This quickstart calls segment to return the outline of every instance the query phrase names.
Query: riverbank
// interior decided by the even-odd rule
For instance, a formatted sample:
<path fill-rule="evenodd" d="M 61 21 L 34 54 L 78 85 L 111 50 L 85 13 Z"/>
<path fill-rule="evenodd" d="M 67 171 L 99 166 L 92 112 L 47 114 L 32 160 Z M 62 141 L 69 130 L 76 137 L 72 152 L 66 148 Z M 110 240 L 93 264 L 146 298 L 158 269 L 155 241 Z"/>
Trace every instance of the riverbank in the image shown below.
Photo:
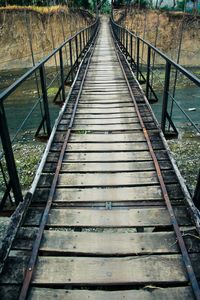
<path fill-rule="evenodd" d="M 200 36 L 200 17 L 182 13 L 183 12 L 167 12 L 156 10 L 152 10 L 123 9 L 119 10 L 115 10 L 114 19 L 122 25 L 154 45 L 176 62 L 177 60 L 180 39 L 182 34 L 182 42 L 181 49 L 180 64 L 187 67 L 192 66 L 199 66 L 200 58 L 200 48 L 199 44 Z M 144 56 L 146 59 L 146 49 L 144 49 Z"/>
<path fill-rule="evenodd" d="M 20 7 L 12 6 L 8 7 L 0 8 L 0 44 L 3 45 L 0 49 L 0 70 L 19 68 L 30 68 L 33 64 L 33 59 L 35 64 L 36 63 L 49 54 L 54 49 L 64 41 L 76 32 L 92 23 L 94 20 L 93 16 L 86 11 L 78 10 L 69 10 L 67 6 L 39 7 Z"/>

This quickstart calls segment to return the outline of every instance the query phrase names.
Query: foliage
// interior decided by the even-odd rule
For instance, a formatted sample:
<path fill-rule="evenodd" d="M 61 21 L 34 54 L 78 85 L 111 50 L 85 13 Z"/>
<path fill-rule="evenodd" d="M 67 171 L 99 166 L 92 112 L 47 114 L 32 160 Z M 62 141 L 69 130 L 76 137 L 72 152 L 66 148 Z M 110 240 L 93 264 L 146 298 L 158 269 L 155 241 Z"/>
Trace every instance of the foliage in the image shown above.
<path fill-rule="evenodd" d="M 24 6 L 12 5 L 8 5 L 10 6 L 6 6 L 0 7 L 0 11 L 5 11 L 3 10 L 10 11 L 19 11 L 23 10 L 34 11 L 39 13 L 42 14 L 59 13 L 61 11 L 66 11 L 67 13 L 67 7 L 65 7 L 58 5 L 49 7 L 39 6 Z"/>
<path fill-rule="evenodd" d="M 102 6 L 101 11 L 102 13 L 106 13 L 106 14 L 110 13 L 111 9 L 111 6 L 109 1 L 107 0 L 105 1 L 104 2 Z"/>
<path fill-rule="evenodd" d="M 114 6 L 127 5 L 132 5 L 137 6 L 141 8 L 152 7 L 153 5 L 153 0 L 114 0 L 113 2 Z"/>

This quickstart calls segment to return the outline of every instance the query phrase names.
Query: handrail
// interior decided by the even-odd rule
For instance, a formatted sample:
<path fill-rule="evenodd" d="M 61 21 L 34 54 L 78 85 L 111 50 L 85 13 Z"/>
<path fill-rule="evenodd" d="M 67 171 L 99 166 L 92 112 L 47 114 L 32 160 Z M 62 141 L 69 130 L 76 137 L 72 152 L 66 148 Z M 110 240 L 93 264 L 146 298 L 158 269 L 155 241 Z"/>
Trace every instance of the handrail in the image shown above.
<path fill-rule="evenodd" d="M 176 72 L 178 72 L 184 76 L 198 87 L 200 87 L 200 79 L 185 68 L 175 62 L 162 52 L 154 46 L 142 38 L 138 36 L 134 33 L 118 24 L 111 18 L 111 25 L 116 38 L 125 52 L 127 57 L 129 56 L 131 63 L 131 67 L 134 67 L 136 70 L 136 74 L 138 81 L 140 76 L 146 84 L 146 97 L 149 98 L 149 94 L 151 94 L 156 98 L 152 102 L 158 101 L 158 98 L 154 89 L 153 84 L 153 79 L 150 80 L 150 75 L 154 73 L 152 67 L 151 59 L 151 55 L 158 54 L 160 58 L 164 59 L 165 63 L 165 76 L 163 94 L 163 101 L 161 123 L 161 129 L 165 135 L 170 134 L 177 136 L 178 132 L 172 120 L 173 104 L 177 105 L 176 104 L 175 97 L 175 93 L 176 83 L 174 83 L 174 87 L 173 98 L 169 92 L 170 86 L 170 79 L 172 72 L 172 67 L 176 68 Z M 140 55 L 140 49 L 141 45 L 144 46 L 144 43 L 147 47 L 147 52 L 146 65 L 144 59 Z M 200 128 L 197 127 L 195 123 L 185 111 L 184 115 L 187 119 L 192 125 L 199 134 L 200 132 Z M 166 132 L 166 124 L 168 120 L 169 128 L 173 128 L 173 132 Z M 172 102 L 170 114 L 168 111 L 168 101 L 170 98 Z M 140 67 L 140 65 L 146 66 L 146 77 L 143 73 L 143 71 Z M 134 52 L 134 58 L 133 55 L 133 39 L 135 39 Z M 143 56 L 143 50 L 142 53 Z"/>
<path fill-rule="evenodd" d="M 187 77 L 197 85 L 200 87 L 200 79 L 185 68 L 177 63 L 171 59 L 165 54 L 160 50 L 144 39 L 137 35 L 131 31 L 118 24 L 112 19 L 111 18 L 111 23 L 112 23 L 117 27 L 123 30 L 124 30 L 131 35 L 137 39 L 138 39 L 148 46 L 152 49 L 164 59 L 167 61 L 177 69 L 183 74 Z"/>

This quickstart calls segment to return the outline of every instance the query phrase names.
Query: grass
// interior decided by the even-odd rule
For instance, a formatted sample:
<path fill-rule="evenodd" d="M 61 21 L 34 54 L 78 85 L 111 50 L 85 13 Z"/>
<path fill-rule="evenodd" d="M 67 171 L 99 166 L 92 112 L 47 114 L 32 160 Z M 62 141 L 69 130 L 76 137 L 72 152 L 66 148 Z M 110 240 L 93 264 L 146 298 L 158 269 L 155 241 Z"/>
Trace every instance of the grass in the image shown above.
<path fill-rule="evenodd" d="M 33 143 L 19 143 L 15 144 L 14 149 L 15 161 L 18 172 L 21 185 L 23 191 L 25 191 L 29 189 L 33 180 L 34 177 L 45 146 L 45 144 L 35 142 Z M 3 191 L 4 189 L 4 181 L 2 175 L 2 173 L 0 173 L 0 190 Z M 2 161 L 4 167 L 5 169 L 5 161 Z"/>
<path fill-rule="evenodd" d="M 172 140 L 168 141 L 168 143 L 179 168 L 180 171 L 183 176 L 190 191 L 193 195 L 196 185 L 197 181 L 197 177 L 199 169 L 200 153 L 200 148 L 199 137 L 195 138 L 191 137 L 186 137 L 184 134 L 184 136 L 177 140 Z"/>
<path fill-rule="evenodd" d="M 7 11 L 5 12 L 13 11 L 19 12 L 17 11 L 28 11 L 40 13 L 40 14 L 45 15 L 57 13 L 64 12 L 68 12 L 68 7 L 66 6 L 62 6 L 60 5 L 47 7 L 39 6 L 24 6 L 15 5 L 11 5 L 4 7 L 0 7 L 0 12 L 2 12 Z"/>

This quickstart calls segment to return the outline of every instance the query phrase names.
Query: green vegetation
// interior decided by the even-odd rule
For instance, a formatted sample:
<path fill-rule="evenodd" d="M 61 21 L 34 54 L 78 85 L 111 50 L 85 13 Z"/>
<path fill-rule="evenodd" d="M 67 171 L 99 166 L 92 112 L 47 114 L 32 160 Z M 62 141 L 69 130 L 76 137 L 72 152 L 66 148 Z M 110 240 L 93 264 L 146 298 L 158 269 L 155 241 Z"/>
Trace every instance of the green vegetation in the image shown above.
<path fill-rule="evenodd" d="M 66 11 L 69 9 L 66 7 L 64 7 L 60 5 L 52 6 L 49 7 L 45 6 L 25 6 L 11 5 L 7 5 L 9 6 L 4 6 L 0 7 L 0 11 L 5 11 L 3 10 L 10 11 L 19 11 L 23 10 L 30 11 L 34 11 L 41 14 L 46 14 L 57 13 L 61 12 Z"/>
<path fill-rule="evenodd" d="M 176 11 L 181 11 L 196 12 L 200 11 L 200 5 L 199 0 L 172 0 L 174 1 L 158 0 L 155 1 L 151 0 L 113 0 L 113 4 L 116 6 L 127 5 L 132 5 L 137 7 L 138 8 L 153 8 L 171 11 L 173 10 Z"/>
<path fill-rule="evenodd" d="M 45 13 L 49 13 L 58 12 L 61 10 L 66 9 L 66 7 L 73 8 L 80 8 L 89 10 L 94 11 L 99 10 L 103 13 L 109 13 L 111 9 L 111 5 L 109 1 L 110 0 L 67 0 L 69 1 L 63 0 L 54 0 L 54 5 L 52 5 L 52 1 L 46 0 L 31 0 L 33 1 L 25 0 L 0 0 L 0 10 L 20 10 L 25 8 L 29 10 L 34 11 L 45 14 Z"/>

